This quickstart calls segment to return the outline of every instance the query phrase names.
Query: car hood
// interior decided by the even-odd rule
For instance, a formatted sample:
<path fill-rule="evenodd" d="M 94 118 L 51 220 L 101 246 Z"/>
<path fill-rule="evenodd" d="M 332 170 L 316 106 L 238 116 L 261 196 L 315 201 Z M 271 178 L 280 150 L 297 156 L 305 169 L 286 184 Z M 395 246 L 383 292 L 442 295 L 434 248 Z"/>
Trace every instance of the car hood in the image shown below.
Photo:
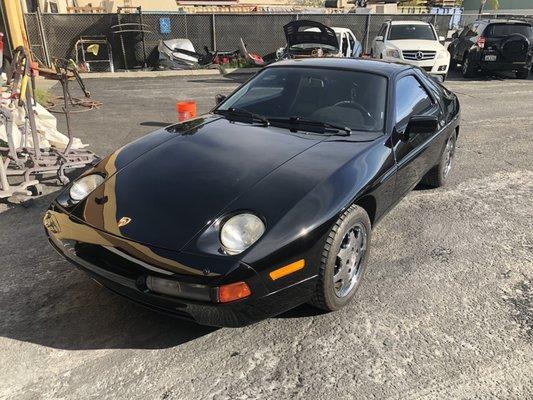
<path fill-rule="evenodd" d="M 288 47 L 296 45 L 309 44 L 318 45 L 316 46 L 325 45 L 338 49 L 339 45 L 336 34 L 333 29 L 315 21 L 303 20 L 296 20 L 298 21 L 293 21 L 287 24 L 283 27 Z"/>
<path fill-rule="evenodd" d="M 152 135 L 152 139 L 147 141 L 143 150 L 143 140 L 118 150 L 107 162 L 116 165 L 116 171 L 106 181 L 74 209 L 73 216 L 98 229 L 133 241 L 170 250 L 180 250 L 201 230 L 215 218 L 235 199 L 289 160 L 323 140 L 322 136 L 289 134 L 281 128 L 265 127 L 230 121 L 217 117 L 207 117 L 205 121 L 196 124 L 192 129 L 180 132 L 170 133 L 168 128 Z M 157 140 L 160 135 L 165 139 Z M 107 166 L 104 170 L 113 170 Z"/>
<path fill-rule="evenodd" d="M 387 42 L 387 46 L 401 50 L 408 50 L 437 51 L 441 51 L 446 49 L 440 42 L 432 40 L 393 40 Z"/>

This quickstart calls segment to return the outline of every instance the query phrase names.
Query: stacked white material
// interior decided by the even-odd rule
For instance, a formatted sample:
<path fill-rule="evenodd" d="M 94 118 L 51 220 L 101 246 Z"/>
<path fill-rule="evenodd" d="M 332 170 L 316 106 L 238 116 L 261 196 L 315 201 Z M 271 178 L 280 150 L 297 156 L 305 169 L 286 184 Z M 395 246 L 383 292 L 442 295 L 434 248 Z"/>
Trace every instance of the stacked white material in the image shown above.
<path fill-rule="evenodd" d="M 54 147 L 58 149 L 64 149 L 67 145 L 69 140 L 68 137 L 57 130 L 57 121 L 55 117 L 38 103 L 34 106 L 36 126 L 39 136 L 40 148 L 43 149 Z M 33 141 L 28 121 L 26 119 L 26 113 L 24 108 L 12 105 L 10 105 L 11 101 L 7 97 L 10 93 L 4 92 L 0 101 L 0 107 L 5 108 L 11 111 L 13 118 L 13 130 L 12 134 L 15 147 L 33 147 Z M 6 126 L 4 124 L 2 119 L 0 119 L 0 141 L 7 142 Z M 89 146 L 83 143 L 80 139 L 74 138 L 72 149 L 79 149 Z M 27 134 L 25 138 L 22 133 L 27 129 Z"/>

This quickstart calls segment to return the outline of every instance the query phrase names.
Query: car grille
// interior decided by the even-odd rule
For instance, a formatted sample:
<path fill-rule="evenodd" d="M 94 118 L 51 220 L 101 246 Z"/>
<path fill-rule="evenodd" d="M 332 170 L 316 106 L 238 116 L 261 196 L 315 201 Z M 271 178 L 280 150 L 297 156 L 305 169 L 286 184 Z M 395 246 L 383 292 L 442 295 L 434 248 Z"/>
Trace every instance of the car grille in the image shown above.
<path fill-rule="evenodd" d="M 406 51 L 402 51 L 403 57 L 404 59 L 417 61 L 430 60 L 434 59 L 436 55 L 436 51 L 430 51 L 408 50 L 404 50 Z"/>
<path fill-rule="evenodd" d="M 426 66 L 422 67 L 422 69 L 428 72 L 429 72 L 433 69 L 432 68 L 431 66 Z"/>

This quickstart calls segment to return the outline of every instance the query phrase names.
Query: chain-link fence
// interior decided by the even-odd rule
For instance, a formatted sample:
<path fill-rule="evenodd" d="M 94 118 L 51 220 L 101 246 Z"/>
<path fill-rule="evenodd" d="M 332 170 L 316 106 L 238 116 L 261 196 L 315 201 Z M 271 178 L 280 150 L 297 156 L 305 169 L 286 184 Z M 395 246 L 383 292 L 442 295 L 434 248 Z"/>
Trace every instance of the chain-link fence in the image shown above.
<path fill-rule="evenodd" d="M 523 20 L 533 24 L 533 15 L 515 14 L 481 14 L 483 15 L 475 14 L 462 14 L 460 17 L 459 27 L 463 27 L 472 23 L 479 19 L 504 19 Z"/>
<path fill-rule="evenodd" d="M 241 37 L 250 51 L 265 55 L 285 45 L 283 26 L 292 20 L 301 19 L 314 20 L 333 27 L 345 27 L 351 29 L 367 51 L 383 22 L 390 20 L 421 20 L 433 23 L 441 36 L 446 36 L 451 25 L 452 16 L 435 14 L 282 14 L 189 14 L 147 13 L 142 15 L 145 32 L 145 42 L 149 65 L 155 61 L 159 41 L 174 38 L 189 38 L 197 51 L 202 53 L 204 46 L 217 50 L 236 50 Z M 26 14 L 26 23 L 32 50 L 36 57 L 45 63 L 52 58 L 75 58 L 75 42 L 82 36 L 104 35 L 112 46 L 114 63 L 117 68 L 124 68 L 124 60 L 120 35 L 114 32 L 118 23 L 128 23 L 135 24 L 140 22 L 139 14 L 120 14 L 120 20 L 117 14 Z M 130 57 L 126 61 L 130 67 L 138 63 L 142 59 L 141 36 L 135 33 L 128 33 L 123 35 L 125 52 Z M 162 33 L 160 27 L 162 17 L 170 22 L 170 33 Z"/>

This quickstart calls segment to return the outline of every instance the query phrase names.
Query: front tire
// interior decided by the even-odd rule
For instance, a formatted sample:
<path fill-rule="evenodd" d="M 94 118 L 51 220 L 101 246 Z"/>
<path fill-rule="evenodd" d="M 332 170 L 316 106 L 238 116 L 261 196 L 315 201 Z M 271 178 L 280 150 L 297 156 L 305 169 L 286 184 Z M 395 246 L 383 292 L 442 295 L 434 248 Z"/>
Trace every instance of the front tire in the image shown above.
<path fill-rule="evenodd" d="M 453 165 L 455 153 L 457 137 L 455 131 L 448 139 L 445 147 L 440 159 L 439 163 L 430 170 L 423 179 L 421 182 L 433 188 L 443 187 L 446 184 L 451 172 Z"/>
<path fill-rule="evenodd" d="M 530 73 L 530 69 L 525 67 L 520 69 L 516 71 L 516 77 L 519 79 L 528 79 L 529 73 Z"/>
<path fill-rule="evenodd" d="M 359 286 L 364 274 L 369 253 L 371 234 L 371 224 L 368 214 L 360 206 L 352 205 L 339 218 L 330 232 L 323 250 L 319 270 L 319 277 L 315 293 L 311 301 L 314 306 L 327 311 L 335 311 L 345 306 L 353 297 Z"/>

